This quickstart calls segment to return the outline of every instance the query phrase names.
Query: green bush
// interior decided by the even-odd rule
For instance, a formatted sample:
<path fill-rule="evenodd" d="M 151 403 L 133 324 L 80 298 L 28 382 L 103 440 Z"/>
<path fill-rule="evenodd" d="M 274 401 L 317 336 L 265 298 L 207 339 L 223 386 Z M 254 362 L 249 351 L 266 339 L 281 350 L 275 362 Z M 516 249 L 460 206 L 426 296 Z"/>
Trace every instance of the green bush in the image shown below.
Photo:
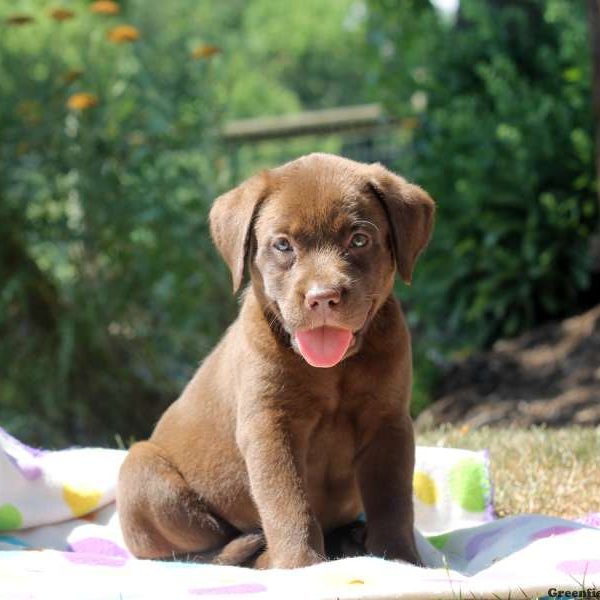
<path fill-rule="evenodd" d="M 76 3 L 72 17 L 59 21 L 40 4 L 21 4 L 30 10 L 0 15 L 0 89 L 4 109 L 0 113 L 0 281 L 0 366 L 1 423 L 33 443 L 114 442 L 113 435 L 144 435 L 190 375 L 193 367 L 223 329 L 234 309 L 228 277 L 210 243 L 206 220 L 207 207 L 225 183 L 226 169 L 219 154 L 218 131 L 221 110 L 215 97 L 215 72 L 221 57 L 204 51 L 190 3 L 157 3 L 149 11 L 145 2 L 125 3 L 117 16 L 92 13 L 87 2 Z M 139 39 L 115 43 L 120 24 L 136 27 L 120 33 Z M 34 22 L 14 23 L 29 15 Z"/>
<path fill-rule="evenodd" d="M 233 317 L 236 308 L 227 271 L 211 245 L 206 224 L 207 208 L 215 196 L 236 182 L 237 176 L 281 161 L 281 148 L 246 148 L 238 153 L 221 143 L 220 132 L 223 119 L 282 113 L 364 100 L 360 89 L 365 53 L 356 54 L 355 42 L 363 39 L 364 14 L 354 11 L 355 0 L 274 5 L 271 0 L 215 3 L 186 0 L 158 3 L 124 0 L 117 4 L 70 0 L 62 10 L 44 0 L 18 0 L 0 6 L 0 424 L 33 444 L 112 443 L 117 433 L 123 438 L 146 436 L 164 407 L 173 400 Z M 296 140 L 287 150 L 300 153 L 316 149 L 308 140 Z M 116 9 L 115 15 L 92 12 L 100 6 Z"/>
<path fill-rule="evenodd" d="M 91 12 L 87 0 L 71 0 L 67 12 L 54 12 L 44 0 L 19 0 L 0 7 L 0 423 L 33 444 L 110 443 L 114 434 L 144 436 L 230 321 L 235 311 L 228 276 L 209 239 L 205 216 L 212 198 L 232 184 L 232 150 L 222 145 L 218 134 L 223 119 L 383 100 L 402 121 L 401 140 L 409 139 L 405 153 L 394 167 L 426 187 L 439 202 L 439 217 L 433 244 L 420 263 L 414 287 L 405 294 L 417 341 L 416 405 L 424 405 L 436 373 L 434 364 L 445 350 L 489 344 L 497 335 L 512 335 L 540 321 L 577 310 L 580 292 L 588 285 L 587 242 L 596 218 L 590 78 L 584 4 L 561 0 L 462 0 L 458 21 L 440 20 L 428 0 L 368 0 L 366 8 L 353 0 L 274 7 L 271 0 L 217 3 L 182 0 L 149 4 L 140 0 L 123 0 L 116 16 Z M 307 139 L 239 151 L 239 174 L 292 152 L 341 147 L 341 139 Z M 369 58 L 363 45 L 365 29 L 376 56 Z M 118 24 L 135 27 L 117 34 L 109 35 Z"/>
<path fill-rule="evenodd" d="M 371 0 L 370 30 L 380 72 L 378 83 L 386 92 L 388 106 L 396 115 L 417 117 L 410 145 L 396 167 L 428 190 L 438 202 L 438 218 L 433 242 L 419 266 L 414 288 L 407 296 L 413 323 L 437 349 L 486 346 L 499 336 L 513 336 L 538 323 L 578 311 L 581 293 L 590 283 L 588 243 L 597 219 L 596 213 L 593 118 L 591 108 L 591 74 L 584 4 L 561 0 L 494 1 L 462 0 L 457 20 L 439 19 L 428 2 L 411 1 L 401 6 L 384 0 Z"/>

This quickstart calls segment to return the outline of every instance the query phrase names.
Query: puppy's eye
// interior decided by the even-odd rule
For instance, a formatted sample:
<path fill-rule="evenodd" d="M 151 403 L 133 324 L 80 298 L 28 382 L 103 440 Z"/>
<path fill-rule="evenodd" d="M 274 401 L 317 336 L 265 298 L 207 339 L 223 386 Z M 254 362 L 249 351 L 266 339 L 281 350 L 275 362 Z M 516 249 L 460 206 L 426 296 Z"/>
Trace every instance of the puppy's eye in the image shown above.
<path fill-rule="evenodd" d="M 290 242 L 287 238 L 281 237 L 275 240 L 273 244 L 274 248 L 281 252 L 288 252 L 292 251 L 292 246 Z"/>
<path fill-rule="evenodd" d="M 352 248 L 362 248 L 368 245 L 369 241 L 369 237 L 365 234 L 361 233 L 355 233 L 350 240 L 349 245 Z"/>

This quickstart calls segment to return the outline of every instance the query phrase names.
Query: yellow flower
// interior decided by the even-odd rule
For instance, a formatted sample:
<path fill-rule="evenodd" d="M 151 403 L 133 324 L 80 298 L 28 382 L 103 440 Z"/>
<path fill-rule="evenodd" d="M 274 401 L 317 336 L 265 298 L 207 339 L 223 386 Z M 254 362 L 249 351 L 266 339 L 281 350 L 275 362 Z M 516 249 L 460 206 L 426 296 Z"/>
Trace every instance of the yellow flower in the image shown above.
<path fill-rule="evenodd" d="M 401 127 L 405 129 L 411 130 L 417 128 L 419 125 L 419 121 L 417 118 L 413 117 L 407 117 L 403 119 L 402 119 L 400 123 Z"/>
<path fill-rule="evenodd" d="M 81 70 L 76 69 L 72 69 L 63 74 L 62 78 L 65 82 L 65 83 L 69 84 L 75 81 L 83 76 L 83 71 Z"/>
<path fill-rule="evenodd" d="M 49 16 L 53 19 L 57 21 L 65 21 L 71 19 L 76 15 L 73 11 L 60 7 L 58 7 L 49 11 Z"/>
<path fill-rule="evenodd" d="M 197 60 L 209 58 L 221 52 L 220 48 L 216 46 L 208 44 L 204 44 L 199 46 L 192 50 L 192 58 Z"/>
<path fill-rule="evenodd" d="M 130 43 L 135 41 L 139 39 L 140 34 L 138 29 L 132 26 L 128 25 L 122 25 L 116 27 L 112 29 L 107 33 L 107 37 L 111 42 L 119 44 L 122 43 Z"/>
<path fill-rule="evenodd" d="M 98 100 L 96 96 L 90 93 L 83 92 L 74 94 L 68 98 L 67 105 L 69 109 L 82 111 L 94 107 L 98 104 Z"/>
<path fill-rule="evenodd" d="M 34 18 L 28 15 L 22 14 L 16 14 L 6 18 L 6 22 L 8 25 L 19 26 L 25 25 L 34 22 Z"/>
<path fill-rule="evenodd" d="M 110 15 L 117 15 L 120 11 L 120 7 L 118 3 L 111 0 L 98 0 L 91 3 L 89 7 L 90 11 L 97 14 Z"/>

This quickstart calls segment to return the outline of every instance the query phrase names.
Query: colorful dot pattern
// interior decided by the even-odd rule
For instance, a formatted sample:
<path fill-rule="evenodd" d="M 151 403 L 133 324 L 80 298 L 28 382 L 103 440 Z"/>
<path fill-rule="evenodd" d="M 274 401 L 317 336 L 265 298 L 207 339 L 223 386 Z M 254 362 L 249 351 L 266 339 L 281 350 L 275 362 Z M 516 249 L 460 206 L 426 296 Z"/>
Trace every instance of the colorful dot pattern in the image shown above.
<path fill-rule="evenodd" d="M 413 481 L 413 485 L 415 497 L 424 504 L 432 506 L 436 504 L 437 498 L 437 493 L 436 484 L 432 477 L 426 473 L 419 471 L 415 471 Z"/>
<path fill-rule="evenodd" d="M 6 531 L 19 529 L 23 523 L 23 517 L 17 507 L 9 503 L 0 505 L 0 531 Z"/>
<path fill-rule="evenodd" d="M 81 517 L 93 519 L 95 511 L 114 502 L 117 474 L 125 454 L 121 451 L 102 449 L 82 448 L 57 451 L 45 451 L 28 447 L 0 428 L 0 532 L 8 532 L 46 525 Z"/>
<path fill-rule="evenodd" d="M 95 488 L 75 486 L 70 484 L 63 484 L 63 498 L 71 510 L 73 516 L 77 517 L 85 515 L 96 509 L 102 496 L 102 491 Z"/>
<path fill-rule="evenodd" d="M 452 467 L 449 475 L 450 493 L 452 499 L 456 502 L 466 511 L 475 513 L 485 511 L 487 504 L 487 497 L 489 488 L 488 479 L 488 475 L 482 463 L 474 458 L 467 458 L 460 461 Z"/>
<path fill-rule="evenodd" d="M 449 529 L 449 523 L 466 527 L 488 522 L 493 518 L 492 491 L 488 466 L 487 453 L 455 449 L 419 448 L 413 480 L 414 501 L 417 527 L 428 536 L 436 536 L 443 533 Z"/>
<path fill-rule="evenodd" d="M 580 523 L 536 515 L 517 516 L 490 522 L 491 489 L 485 456 L 465 451 L 454 453 L 444 449 L 418 448 L 413 493 L 421 530 L 428 532 L 428 540 L 417 538 L 426 569 L 371 557 L 359 557 L 317 565 L 306 570 L 278 571 L 255 571 L 191 563 L 136 561 L 124 546 L 113 501 L 119 463 L 101 450 L 82 449 L 81 454 L 35 451 L 15 442 L 0 429 L 0 578 L 3 595 L 12 598 L 63 597 L 67 581 L 70 597 L 97 597 L 100 589 L 103 597 L 127 600 L 161 597 L 326 597 L 397 598 L 516 597 L 524 592 L 531 597 L 540 596 L 539 581 L 567 590 L 578 590 L 576 581 L 585 581 L 587 587 L 600 587 L 600 515 L 590 515 Z M 112 460 L 110 478 L 101 478 L 102 468 Z M 62 509 L 49 516 L 53 502 Z M 41 527 L 34 526 L 36 513 Z M 35 590 L 43 591 L 43 596 L 35 596 Z M 77 456 L 81 468 L 74 468 Z"/>

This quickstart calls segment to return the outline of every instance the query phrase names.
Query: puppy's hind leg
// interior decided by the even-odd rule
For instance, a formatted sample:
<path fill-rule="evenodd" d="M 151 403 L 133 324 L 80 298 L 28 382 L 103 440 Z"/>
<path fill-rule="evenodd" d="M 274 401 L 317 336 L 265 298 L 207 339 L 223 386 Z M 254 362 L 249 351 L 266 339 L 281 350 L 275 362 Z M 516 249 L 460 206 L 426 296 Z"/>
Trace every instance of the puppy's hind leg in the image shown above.
<path fill-rule="evenodd" d="M 208 508 L 196 492 L 192 490 L 161 448 L 150 442 L 139 442 L 131 448 L 120 470 L 117 491 L 117 508 L 125 541 L 128 548 L 137 558 L 167 558 L 186 553 L 202 552 L 223 546 L 238 534 L 237 530 L 227 523 L 209 512 Z"/>

